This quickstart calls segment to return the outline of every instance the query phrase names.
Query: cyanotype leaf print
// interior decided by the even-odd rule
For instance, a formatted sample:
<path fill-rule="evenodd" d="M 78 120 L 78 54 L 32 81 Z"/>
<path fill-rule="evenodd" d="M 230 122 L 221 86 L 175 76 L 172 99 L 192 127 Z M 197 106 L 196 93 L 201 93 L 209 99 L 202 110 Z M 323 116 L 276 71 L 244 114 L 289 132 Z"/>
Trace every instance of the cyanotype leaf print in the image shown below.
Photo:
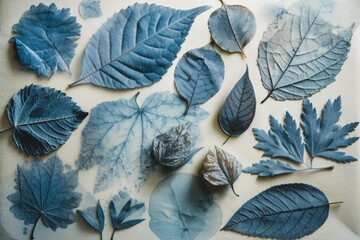
<path fill-rule="evenodd" d="M 186 100 L 187 104 L 186 114 L 189 108 L 193 105 L 204 103 L 206 102 L 217 93 L 220 89 L 224 79 L 224 63 L 219 53 L 216 52 L 212 44 L 209 44 L 201 48 L 191 50 L 184 54 L 184 55 L 179 61 L 176 67 L 174 75 L 176 88 L 180 95 Z"/>
<path fill-rule="evenodd" d="M 150 197 L 149 209 L 150 221 L 150 228 L 156 235 L 159 239 L 210 239 L 218 230 L 222 221 L 222 211 L 218 204 L 214 201 L 211 193 L 204 187 L 201 178 L 191 174 L 185 173 L 177 173 L 167 177 L 158 184 L 153 191 Z"/>
<path fill-rule="evenodd" d="M 328 216 L 330 203 L 323 192 L 313 186 L 305 184 L 298 183 L 294 184 L 279 185 L 269 188 L 248 201 L 235 213 L 222 230 L 231 230 L 246 235 L 257 237 L 279 239 L 298 239 L 313 233 L 324 224 Z"/>
<path fill-rule="evenodd" d="M 251 166 L 253 167 L 248 167 L 243 169 L 243 172 L 248 173 L 255 175 L 257 175 L 260 177 L 270 177 L 285 174 L 293 173 L 299 171 L 288 164 L 280 161 L 265 160 L 261 160 L 259 163 L 255 163 Z"/>
<path fill-rule="evenodd" d="M 210 149 L 203 163 L 203 175 L 205 179 L 211 184 L 215 186 L 219 186 L 230 185 L 232 190 L 236 196 L 240 196 L 235 192 L 233 184 L 237 180 L 241 173 L 242 167 L 241 163 L 237 160 L 235 156 L 231 154 L 216 146 Z"/>
<path fill-rule="evenodd" d="M 263 156 L 284 158 L 297 163 L 303 163 L 304 148 L 304 144 L 302 143 L 302 139 L 300 130 L 297 126 L 296 122 L 290 114 L 286 112 L 284 120 L 284 125 L 280 124 L 272 115 L 269 116 L 270 130 L 267 132 L 261 129 L 254 128 L 253 131 L 255 137 L 259 142 L 253 147 L 264 151 Z"/>
<path fill-rule="evenodd" d="M 88 113 L 84 111 L 64 93 L 58 90 L 52 88 L 44 87 L 37 85 L 30 85 L 22 89 L 16 94 L 11 99 L 7 106 L 7 116 L 12 127 L 4 131 L 13 130 L 13 139 L 17 146 L 24 152 L 29 155 L 37 155 L 46 154 L 60 147 L 70 136 L 72 131 L 76 129 Z"/>
<path fill-rule="evenodd" d="M 322 16 L 332 11 L 330 0 L 320 1 L 319 5 L 316 1 L 300 1 L 288 9 L 281 12 L 268 27 L 259 46 L 258 67 L 259 65 L 263 85 L 268 91 L 268 96 L 262 101 L 264 102 L 269 96 L 276 100 L 286 100 L 301 99 L 318 92 L 334 81 L 336 76 L 340 71 L 350 49 L 350 43 L 352 36 L 354 25 L 344 29 L 339 28 L 334 26 Z"/>
<path fill-rule="evenodd" d="M 244 48 L 251 40 L 254 36 L 256 31 L 256 23 L 255 18 L 253 14 L 249 9 L 244 6 L 240 5 L 228 5 L 222 1 L 222 7 L 213 12 L 210 17 L 208 22 L 210 33 L 212 38 L 216 43 L 219 47 L 228 52 L 239 52 L 244 56 Z"/>
<path fill-rule="evenodd" d="M 85 19 L 92 18 L 94 18 L 102 16 L 102 12 L 100 6 L 100 0 L 82 0 L 79 6 L 79 12 L 81 16 Z"/>
<path fill-rule="evenodd" d="M 82 195 L 74 191 L 78 184 L 78 171 L 74 170 L 65 171 L 61 159 L 55 155 L 48 159 L 45 163 L 39 159 L 35 159 L 30 162 L 31 166 L 17 166 L 15 182 L 16 184 L 15 188 L 16 192 L 9 195 L 8 200 L 13 204 L 10 210 L 18 220 L 24 220 L 24 225 L 34 224 L 33 228 L 29 239 L 33 239 L 34 231 L 36 225 L 40 219 L 45 226 L 50 228 L 54 231 L 58 228 L 65 228 L 70 224 L 74 223 L 76 219 L 73 209 L 78 207 L 82 199 Z"/>
<path fill-rule="evenodd" d="M 177 96 L 168 92 L 159 92 L 151 95 L 145 100 L 141 108 L 137 103 L 137 94 L 130 100 L 122 99 L 115 101 L 102 103 L 96 106 L 91 112 L 90 118 L 82 134 L 82 144 L 80 156 L 76 163 L 80 170 L 85 170 L 93 167 L 99 165 L 94 191 L 97 192 L 107 189 L 116 181 L 118 187 L 122 186 L 126 188 L 130 191 L 139 190 L 142 184 L 147 178 L 152 169 L 146 167 L 152 165 L 154 160 L 151 158 L 152 142 L 155 137 L 168 131 L 172 127 L 187 123 L 191 123 L 191 142 L 195 145 L 200 137 L 198 126 L 200 122 L 208 116 L 208 113 L 196 106 L 190 109 L 187 115 L 183 117 L 183 113 L 186 107 L 185 103 Z"/>
<path fill-rule="evenodd" d="M 356 137 L 345 138 L 349 133 L 353 132 L 358 125 L 358 122 L 347 124 L 341 127 L 338 123 L 341 115 L 341 98 L 340 96 L 332 102 L 328 100 L 323 109 L 320 118 L 317 117 L 317 113 L 311 102 L 307 98 L 303 102 L 303 111 L 301 115 L 301 125 L 303 130 L 306 148 L 311 158 L 318 157 L 323 157 L 334 161 L 343 163 L 348 162 L 357 161 L 355 157 L 346 155 L 344 152 L 337 151 L 341 148 L 345 148 L 355 142 L 360 138 Z"/>
<path fill-rule="evenodd" d="M 97 203 L 96 208 L 95 207 L 91 207 L 85 210 L 77 210 L 77 212 L 90 227 L 96 231 L 100 233 L 102 233 L 104 228 L 105 218 L 103 210 L 99 200 Z"/>
<path fill-rule="evenodd" d="M 85 50 L 82 73 L 78 81 L 70 85 L 89 83 L 104 87 L 116 89 L 128 89 L 141 87 L 151 85 L 160 80 L 170 67 L 187 35 L 195 18 L 200 14 L 208 9 L 208 5 L 188 10 L 181 10 L 160 6 L 153 4 L 141 4 L 137 3 L 117 13 L 104 24 L 92 37 Z"/>
<path fill-rule="evenodd" d="M 251 82 L 249 78 L 248 68 L 245 73 L 235 85 L 226 99 L 224 104 L 218 117 L 218 121 L 219 125 L 224 133 L 229 136 L 225 142 L 231 137 L 240 135 L 247 130 L 253 120 L 255 114 L 256 106 L 256 102 L 254 90 Z"/>
<path fill-rule="evenodd" d="M 76 17 L 70 15 L 70 9 L 66 8 L 59 10 L 53 2 L 49 7 L 41 3 L 37 6 L 32 5 L 29 10 L 24 13 L 19 22 L 12 27 L 13 32 L 17 34 L 9 40 L 15 44 L 19 59 L 23 68 L 36 72 L 38 76 L 50 78 L 54 73 L 58 69 L 70 72 L 70 63 L 75 54 L 75 49 L 77 45 L 76 41 L 80 36 L 80 31 L 81 25 L 76 22 Z"/>

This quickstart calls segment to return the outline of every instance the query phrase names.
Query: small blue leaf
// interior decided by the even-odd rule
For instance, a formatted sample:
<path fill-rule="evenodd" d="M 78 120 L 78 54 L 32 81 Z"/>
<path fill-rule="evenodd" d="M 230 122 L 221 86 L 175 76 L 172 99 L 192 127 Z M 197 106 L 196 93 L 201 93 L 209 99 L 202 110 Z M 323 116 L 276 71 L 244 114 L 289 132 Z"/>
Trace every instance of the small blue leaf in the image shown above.
<path fill-rule="evenodd" d="M 133 219 L 135 220 L 131 220 L 124 222 L 118 226 L 117 230 L 120 230 L 129 228 L 134 226 L 144 221 L 146 219 Z"/>
<path fill-rule="evenodd" d="M 30 85 L 20 90 L 10 101 L 7 107 L 7 115 L 10 123 L 13 129 L 13 139 L 17 146 L 24 152 L 29 155 L 35 155 L 46 154 L 60 147 L 70 136 L 72 131 L 76 129 L 82 121 L 88 114 L 82 110 L 64 93 L 55 89 L 36 85 Z"/>
<path fill-rule="evenodd" d="M 189 108 L 193 105 L 204 103 L 212 97 L 220 90 L 224 77 L 224 64 L 220 54 L 217 53 L 211 44 L 204 47 L 188 51 L 179 61 L 176 67 L 174 75 L 176 87 L 179 93 L 187 102 L 187 107 L 185 113 L 186 114 Z"/>
<path fill-rule="evenodd" d="M 228 230 L 251 236 L 267 238 L 286 239 L 298 239 L 313 233 L 325 223 L 329 213 L 329 203 L 323 192 L 312 186 L 305 184 L 287 184 L 272 187 L 262 192 L 245 203 L 232 217 L 228 222 L 223 229 Z"/>
<path fill-rule="evenodd" d="M 126 203 L 121 210 L 119 214 L 116 222 L 116 226 L 113 228 L 117 228 L 124 220 L 129 214 L 130 212 L 130 207 L 132 203 L 132 199 L 130 198 Z"/>
<path fill-rule="evenodd" d="M 82 0 L 79 6 L 79 12 L 81 16 L 85 19 L 92 18 L 94 18 L 102 16 L 102 12 L 100 6 L 100 0 Z"/>
<path fill-rule="evenodd" d="M 186 38 L 194 20 L 201 13 L 209 9 L 208 5 L 188 10 L 181 10 L 160 6 L 153 4 L 140 4 L 138 3 L 118 12 L 104 24 L 94 35 L 88 44 L 85 51 L 83 62 L 83 69 L 79 80 L 69 86 L 87 83 L 91 83 L 99 86 L 116 89 L 128 89 L 141 87 L 151 85 L 160 80 L 172 63 Z"/>
<path fill-rule="evenodd" d="M 255 163 L 250 167 L 243 169 L 244 174 L 245 173 L 249 173 L 254 175 L 258 175 L 260 177 L 270 177 L 278 175 L 291 173 L 299 171 L 290 165 L 289 164 L 278 161 L 266 160 L 262 160 L 258 163 Z"/>
<path fill-rule="evenodd" d="M 255 95 L 253 87 L 249 78 L 248 67 L 246 71 L 239 81 L 237 82 L 226 99 L 218 118 L 218 122 L 223 132 L 230 137 L 237 136 L 241 135 L 244 131 L 248 129 L 255 115 L 256 106 L 256 102 Z"/>
<path fill-rule="evenodd" d="M 76 17 L 70 16 L 70 9 L 66 8 L 58 10 L 54 3 L 49 6 L 40 3 L 37 7 L 32 5 L 29 10 L 24 13 L 19 22 L 13 26 L 12 30 L 17 34 L 9 40 L 15 44 L 21 65 L 25 68 L 36 72 L 38 76 L 50 78 L 58 68 L 65 71 L 70 72 L 70 63 L 75 54 L 75 49 L 77 45 L 76 41 L 80 36 L 80 31 L 81 25 L 76 22 Z"/>
<path fill-rule="evenodd" d="M 97 204 L 96 209 L 92 208 L 86 209 L 85 211 L 79 210 L 77 210 L 77 212 L 86 222 L 89 226 L 101 234 L 104 228 L 104 213 L 99 200 Z M 96 216 L 94 212 L 94 211 L 96 211 Z"/>

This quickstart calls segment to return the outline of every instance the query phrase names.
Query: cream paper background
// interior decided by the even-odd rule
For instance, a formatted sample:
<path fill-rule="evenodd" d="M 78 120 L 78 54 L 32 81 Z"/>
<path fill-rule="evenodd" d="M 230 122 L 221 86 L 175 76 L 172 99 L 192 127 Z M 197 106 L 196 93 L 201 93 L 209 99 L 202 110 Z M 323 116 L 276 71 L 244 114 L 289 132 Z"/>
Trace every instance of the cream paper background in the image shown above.
<path fill-rule="evenodd" d="M 207 21 L 211 13 L 222 4 L 217 0 L 184 0 L 180 1 L 168 0 L 152 1 L 155 3 L 181 9 L 193 8 L 202 5 L 209 5 L 213 7 L 198 17 L 172 66 L 161 81 L 149 87 L 126 91 L 115 91 L 89 85 L 83 85 L 68 89 L 67 85 L 75 81 L 80 74 L 83 54 L 86 44 L 92 35 L 106 20 L 119 10 L 136 2 L 128 0 L 101 0 L 102 17 L 85 20 L 78 15 L 79 0 L 68 0 L 54 1 L 59 8 L 71 8 L 71 14 L 76 16 L 82 27 L 81 34 L 75 56 L 71 64 L 72 75 L 65 72 L 56 72 L 50 80 L 37 78 L 34 73 L 21 71 L 13 46 L 8 41 L 12 35 L 11 28 L 19 19 L 24 11 L 28 10 L 31 4 L 39 5 L 40 1 L 9 0 L 0 0 L 0 130 L 9 127 L 6 115 L 6 105 L 10 98 L 23 87 L 32 83 L 48 86 L 64 91 L 70 96 L 84 109 L 89 111 L 99 103 L 120 98 L 130 99 L 137 91 L 141 92 L 139 99 L 140 104 L 148 95 L 156 91 L 165 90 L 175 92 L 173 74 L 178 60 L 188 50 L 200 47 L 208 43 L 210 38 Z M 307 183 L 317 187 L 325 193 L 330 201 L 344 201 L 342 205 L 331 206 L 329 218 L 319 230 L 304 239 L 360 239 L 360 209 L 359 205 L 360 195 L 360 166 L 358 162 L 347 164 L 338 164 L 321 159 L 315 159 L 315 166 L 335 165 L 335 169 L 329 172 L 303 173 L 262 180 L 248 174 L 242 174 L 235 184 L 235 188 L 240 194 L 239 199 L 233 195 L 230 189 L 214 192 L 215 201 L 220 205 L 223 211 L 223 226 L 241 205 L 257 194 L 273 185 L 296 182 Z M 282 119 L 287 109 L 299 123 L 301 108 L 301 101 L 291 101 L 281 102 L 269 99 L 263 104 L 259 103 L 268 93 L 263 87 L 256 62 L 258 45 L 267 26 L 275 15 L 278 7 L 289 6 L 292 1 L 264 0 L 228 0 L 227 4 L 241 4 L 247 6 L 255 15 L 257 22 L 257 30 L 255 36 L 245 49 L 247 59 L 242 59 L 239 54 L 220 53 L 225 63 L 225 80 L 220 92 L 203 106 L 211 115 L 201 124 L 203 141 L 199 145 L 205 148 L 195 156 L 192 164 L 188 164 L 177 171 L 197 174 L 208 148 L 215 144 L 220 146 L 226 137 L 217 126 L 217 116 L 226 96 L 245 71 L 247 63 L 258 102 L 255 119 L 250 127 L 269 129 L 268 115 L 273 114 L 277 119 Z M 346 123 L 360 120 L 359 106 L 360 74 L 360 33 L 357 29 L 353 36 L 351 50 L 345 63 L 335 82 L 313 96 L 311 100 L 318 109 L 322 108 L 328 98 L 334 99 L 340 94 L 342 98 L 343 112 L 340 123 Z M 17 220 L 9 210 L 10 206 L 7 196 L 14 191 L 14 173 L 17 165 L 32 159 L 19 151 L 12 140 L 10 132 L 0 136 L 0 239 L 27 239 L 23 234 L 23 221 Z M 239 137 L 229 140 L 224 149 L 236 155 L 245 168 L 260 160 L 262 152 L 252 148 L 256 142 L 250 129 Z M 81 221 L 71 225 L 66 229 L 59 229 L 55 232 L 39 223 L 35 231 L 35 238 L 51 240 L 60 239 L 99 239 L 99 235 L 92 231 Z M 115 186 L 106 191 L 91 196 L 97 170 L 97 166 L 90 170 L 80 172 L 79 177 L 80 184 L 78 190 L 85 193 L 80 209 L 95 203 L 95 199 L 101 199 L 105 208 L 108 199 L 119 191 Z M 333 22 L 348 25 L 354 22 L 360 23 L 360 0 L 339 0 Z M 57 152 L 64 162 L 73 166 L 80 152 L 81 132 L 89 118 L 88 117 Z M 132 228 L 116 233 L 115 239 L 158 239 L 149 227 L 150 216 L 146 213 L 146 221 Z M 144 202 L 148 208 L 149 197 L 155 185 L 165 177 L 162 173 L 153 173 L 138 194 L 133 192 L 132 196 Z M 211 239 L 253 239 L 232 232 L 220 231 Z M 360 157 L 360 141 L 345 149 L 348 154 Z M 111 224 L 107 213 L 103 239 L 110 239 Z M 360 136 L 360 127 L 353 135 Z M 44 0 L 45 5 L 53 2 Z M 32 226 L 28 225 L 28 235 Z"/>

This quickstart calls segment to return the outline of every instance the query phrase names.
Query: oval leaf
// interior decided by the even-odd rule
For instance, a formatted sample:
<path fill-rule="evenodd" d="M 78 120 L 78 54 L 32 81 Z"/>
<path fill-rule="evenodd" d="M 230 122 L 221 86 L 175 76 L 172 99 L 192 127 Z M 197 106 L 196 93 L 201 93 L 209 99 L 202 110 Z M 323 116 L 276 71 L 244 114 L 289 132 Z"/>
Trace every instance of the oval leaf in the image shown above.
<path fill-rule="evenodd" d="M 232 217 L 223 229 L 233 231 L 252 236 L 259 237 L 282 239 L 297 239 L 308 235 L 314 232 L 323 225 L 327 218 L 329 213 L 329 203 L 323 192 L 313 186 L 305 184 L 287 184 L 272 187 L 262 192 L 245 203 Z"/>
<path fill-rule="evenodd" d="M 230 137 L 237 136 L 241 135 L 250 125 L 255 115 L 256 106 L 256 102 L 255 95 L 248 73 L 248 68 L 241 78 L 235 85 L 227 97 L 225 102 L 221 110 L 220 114 L 218 118 L 218 122 L 223 132 Z"/>
<path fill-rule="evenodd" d="M 220 55 L 214 49 L 210 44 L 204 47 L 188 51 L 179 61 L 176 67 L 174 75 L 176 88 L 179 93 L 187 102 L 187 107 L 185 113 L 186 114 L 189 108 L 193 105 L 204 103 L 212 97 L 220 90 L 224 77 L 224 63 Z"/>
<path fill-rule="evenodd" d="M 100 0 L 82 0 L 79 6 L 79 12 L 82 18 L 83 17 L 84 19 L 93 18 L 94 18 L 102 16 L 102 12 L 100 6 Z"/>
<path fill-rule="evenodd" d="M 252 12 L 247 8 L 243 6 L 239 5 L 228 5 L 223 2 L 223 6 L 212 13 L 209 19 L 208 23 L 211 35 L 216 44 L 224 50 L 228 52 L 239 52 L 244 55 L 243 49 L 250 41 L 254 37 L 256 29 L 256 23 L 255 18 Z"/>
<path fill-rule="evenodd" d="M 83 111 L 66 94 L 53 88 L 43 87 L 36 85 L 30 85 L 19 91 L 10 101 L 7 107 L 7 115 L 13 130 L 13 139 L 17 146 L 24 152 L 29 155 L 35 155 L 46 154 L 58 148 L 70 137 L 72 131 L 77 128 L 82 121 L 89 113 Z"/>
<path fill-rule="evenodd" d="M 136 4 L 122 10 L 116 14 L 103 25 L 94 35 L 91 39 L 86 48 L 83 63 L 82 73 L 79 80 L 71 85 L 90 83 L 104 87 L 116 89 L 128 89 L 141 87 L 151 85 L 160 80 L 172 63 L 176 56 L 190 29 L 195 18 L 200 14 L 208 9 L 208 5 L 188 10 L 178 10 L 153 4 Z"/>
<path fill-rule="evenodd" d="M 215 146 L 214 148 L 210 149 L 207 155 L 203 164 L 203 175 L 206 180 L 212 185 L 217 186 L 230 185 L 235 195 L 239 196 L 235 191 L 233 185 L 240 175 L 241 174 L 242 166 L 233 155 L 226 152 L 219 147 Z"/>
<path fill-rule="evenodd" d="M 66 8 L 59 10 L 54 3 L 48 6 L 41 3 L 37 6 L 32 5 L 30 9 L 24 13 L 18 24 L 13 25 L 12 30 L 17 34 L 9 40 L 14 42 L 22 67 L 36 72 L 38 76 L 50 78 L 58 68 L 65 71 L 70 72 L 70 63 L 75 54 L 75 49 L 77 45 L 76 41 L 80 36 L 80 31 L 81 25 L 76 22 L 76 17 L 70 15 L 70 9 Z"/>

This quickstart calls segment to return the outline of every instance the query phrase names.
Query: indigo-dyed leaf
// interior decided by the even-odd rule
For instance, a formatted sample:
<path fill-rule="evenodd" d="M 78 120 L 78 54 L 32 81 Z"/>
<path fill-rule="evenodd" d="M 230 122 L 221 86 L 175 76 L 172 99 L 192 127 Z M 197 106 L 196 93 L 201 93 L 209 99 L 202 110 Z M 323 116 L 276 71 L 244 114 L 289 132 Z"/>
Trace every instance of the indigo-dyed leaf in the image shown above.
<path fill-rule="evenodd" d="M 224 63 L 220 55 L 215 50 L 211 44 L 204 47 L 188 51 L 179 61 L 176 67 L 174 75 L 176 87 L 179 93 L 187 102 L 187 107 L 185 114 L 192 105 L 200 104 L 206 102 L 220 90 L 224 77 Z"/>
<path fill-rule="evenodd" d="M 344 126 L 337 125 L 341 115 L 341 97 L 339 96 L 332 104 L 329 99 L 327 102 L 321 113 L 321 117 L 319 119 L 317 116 L 316 110 L 308 99 L 303 100 L 303 111 L 301 115 L 301 127 L 302 125 L 306 148 L 311 158 L 318 157 L 322 157 L 342 163 L 354 161 L 358 160 L 354 157 L 346 155 L 344 152 L 338 152 L 339 148 L 344 148 L 356 142 L 359 138 L 355 137 L 345 138 L 350 132 L 354 131 L 358 124 L 358 122 L 347 124 Z"/>
<path fill-rule="evenodd" d="M 9 130 L 13 129 L 13 139 L 17 146 L 24 152 L 29 155 L 38 155 L 48 153 L 58 148 L 70 137 L 72 131 L 76 129 L 88 113 L 80 109 L 80 107 L 61 91 L 46 87 L 42 87 L 38 85 L 30 85 L 22 89 L 15 95 L 11 99 L 7 107 L 7 113 L 8 119 L 12 127 Z"/>
<path fill-rule="evenodd" d="M 263 130 L 254 128 L 253 131 L 256 139 L 260 142 L 253 147 L 264 151 L 263 156 L 284 158 L 298 163 L 303 163 L 304 147 L 300 131 L 300 128 L 298 128 L 296 122 L 287 111 L 284 120 L 284 125 L 280 124 L 272 115 L 269 116 L 269 120 L 271 129 L 267 133 Z"/>
<path fill-rule="evenodd" d="M 292 6 L 289 10 L 285 10 L 280 13 L 269 26 L 264 34 L 259 46 L 259 52 L 258 63 L 260 70 L 263 85 L 268 91 L 268 95 L 263 102 L 269 97 L 279 100 L 284 100 L 301 99 L 318 92 L 334 81 L 336 76 L 340 71 L 350 49 L 350 43 L 354 25 L 344 29 L 335 28 L 331 23 L 323 18 L 323 15 L 331 11 L 332 2 L 329 0 L 315 2 L 305 1 L 300 1 Z"/>
<path fill-rule="evenodd" d="M 92 18 L 94 18 L 102 16 L 102 12 L 100 6 L 100 0 L 82 0 L 79 6 L 79 12 L 81 16 L 85 19 Z"/>
<path fill-rule="evenodd" d="M 158 184 L 153 191 L 150 197 L 149 209 L 150 221 L 150 229 L 161 239 L 210 239 L 218 230 L 222 221 L 222 212 L 218 204 L 214 202 L 212 195 L 204 186 L 201 179 L 195 175 L 184 173 L 177 173 L 169 176 Z"/>
<path fill-rule="evenodd" d="M 241 5 L 227 5 L 222 1 L 223 4 L 222 7 L 213 12 L 210 17 L 208 23 L 211 35 L 211 36 L 218 46 L 219 46 L 224 50 L 228 52 L 239 52 L 242 54 L 244 54 L 243 48 L 247 45 L 254 36 L 256 31 L 256 23 L 255 18 L 252 12 L 247 8 Z"/>
<path fill-rule="evenodd" d="M 82 73 L 79 80 L 70 85 L 89 83 L 104 87 L 116 89 L 128 89 L 141 87 L 151 85 L 160 80 L 172 63 L 176 56 L 190 29 L 195 18 L 200 14 L 210 8 L 207 5 L 189 10 L 179 10 L 152 4 L 136 4 L 122 10 L 116 14 L 103 25 L 94 35 L 86 47 L 83 63 Z"/>
<path fill-rule="evenodd" d="M 238 136 L 248 129 L 255 115 L 256 106 L 256 102 L 255 95 L 253 87 L 249 78 L 248 68 L 245 73 L 235 85 L 227 97 L 219 115 L 218 122 L 223 132 L 230 137 Z"/>
<path fill-rule="evenodd" d="M 39 159 L 34 159 L 31 163 L 31 167 L 18 165 L 15 180 L 16 185 L 15 188 L 16 192 L 9 195 L 8 200 L 13 204 L 10 210 L 18 220 L 24 220 L 25 225 L 34 224 L 31 234 L 30 239 L 33 239 L 34 230 L 37 223 L 40 219 L 45 226 L 50 228 L 54 231 L 58 228 L 65 228 L 76 221 L 76 217 L 72 210 L 78 207 L 82 198 L 81 194 L 74 191 L 78 184 L 78 171 L 73 170 L 65 171 L 61 160 L 55 155 L 48 159 L 45 163 Z"/>
<path fill-rule="evenodd" d="M 70 9 L 66 8 L 59 10 L 53 2 L 49 7 L 41 3 L 37 6 L 32 5 L 29 10 L 24 13 L 19 22 L 12 27 L 13 32 L 17 34 L 9 40 L 15 44 L 19 59 L 23 68 L 36 72 L 38 76 L 50 78 L 58 68 L 65 71 L 70 72 L 70 63 L 75 54 L 75 49 L 77 45 L 76 41 L 80 36 L 80 31 L 81 25 L 76 22 L 76 17 L 70 16 Z"/>
<path fill-rule="evenodd" d="M 228 222 L 223 229 L 238 232 L 247 235 L 258 237 L 281 239 L 297 239 L 311 234 L 321 227 L 328 217 L 330 204 L 323 192 L 313 186 L 305 184 L 287 184 L 272 187 L 262 192 L 245 203 L 232 217 Z"/>
<path fill-rule="evenodd" d="M 170 130 L 171 127 L 187 123 L 193 123 L 190 128 L 191 136 L 191 143 L 196 144 L 200 136 L 198 125 L 201 121 L 207 117 L 208 113 L 196 106 L 191 109 L 186 116 L 182 116 L 186 107 L 183 101 L 174 94 L 166 92 L 161 92 L 151 95 L 146 99 L 140 108 L 137 103 L 137 95 L 129 101 L 125 99 L 121 99 L 116 101 L 102 103 L 92 109 L 90 118 L 82 134 L 82 144 L 80 157 L 76 163 L 80 170 L 84 170 L 88 169 L 96 165 L 100 165 L 97 175 L 94 191 L 97 192 L 107 189 L 115 180 L 118 187 L 122 186 L 127 188 L 130 191 L 139 189 L 148 176 L 152 169 L 145 167 L 152 165 L 153 161 L 151 157 L 152 142 L 155 137 Z"/>
<path fill-rule="evenodd" d="M 102 233 L 103 232 L 105 220 L 104 213 L 99 200 L 97 204 L 96 208 L 90 208 L 83 211 L 81 210 L 77 210 L 77 213 L 85 220 L 88 225 L 96 231 L 100 233 Z"/>
<path fill-rule="evenodd" d="M 265 160 L 261 160 L 259 163 L 255 163 L 250 167 L 243 169 L 243 172 L 248 173 L 250 173 L 254 175 L 258 175 L 260 177 L 270 177 L 278 175 L 291 173 L 299 171 L 288 164 L 280 161 Z"/>
<path fill-rule="evenodd" d="M 242 167 L 241 163 L 233 155 L 228 153 L 220 148 L 216 146 L 214 148 L 210 149 L 203 163 L 203 175 L 206 180 L 212 185 L 217 186 L 230 185 L 232 190 L 236 196 L 240 196 L 235 192 L 233 185 L 236 180 L 237 180 L 241 173 Z"/>

